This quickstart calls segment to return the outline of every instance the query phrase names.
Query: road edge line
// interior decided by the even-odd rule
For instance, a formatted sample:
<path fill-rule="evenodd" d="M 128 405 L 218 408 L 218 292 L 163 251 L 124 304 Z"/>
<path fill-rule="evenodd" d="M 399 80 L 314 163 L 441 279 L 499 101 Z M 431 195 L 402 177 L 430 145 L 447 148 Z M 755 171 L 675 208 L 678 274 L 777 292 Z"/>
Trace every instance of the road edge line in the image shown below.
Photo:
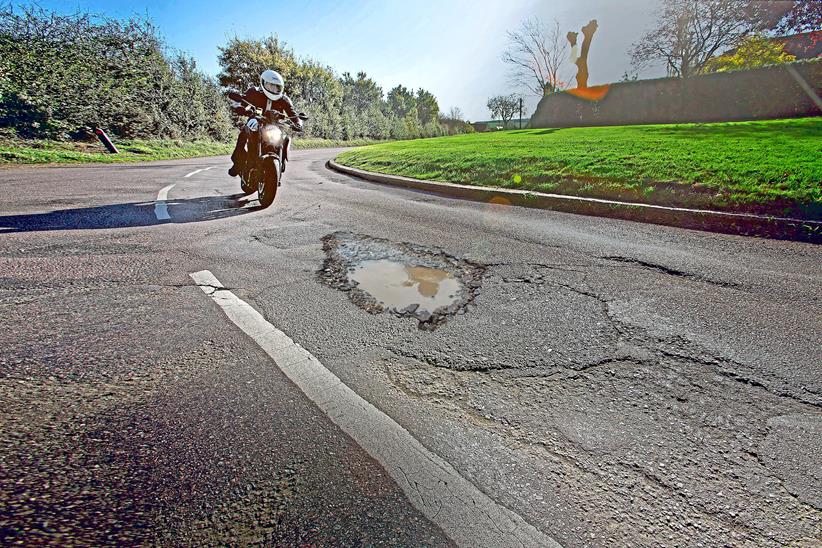
<path fill-rule="evenodd" d="M 155 201 L 155 217 L 159 220 L 170 220 L 170 215 L 168 211 L 166 202 L 168 198 L 168 192 L 177 184 L 174 183 L 162 188 L 158 193 L 157 198 Z"/>
<path fill-rule="evenodd" d="M 231 321 L 258 344 L 290 380 L 343 431 L 380 464 L 400 487 L 414 506 L 456 543 L 465 546 L 505 547 L 515 544 L 524 546 L 560 547 L 556 541 L 526 521 L 518 514 L 493 500 L 460 474 L 446 461 L 426 448 L 403 427 L 351 389 L 309 352 L 270 323 L 250 305 L 225 288 L 209 270 L 189 274 L 197 286 L 217 304 Z"/>
<path fill-rule="evenodd" d="M 343 165 L 330 158 L 325 165 L 330 170 L 375 183 L 444 195 L 449 197 L 487 203 L 496 198 L 495 204 L 503 200 L 509 205 L 557 211 L 567 213 L 601 217 L 735 235 L 799 241 L 815 244 L 822 244 L 822 221 L 817 221 L 760 215 L 674 207 L 545 193 L 541 192 L 493 187 L 483 187 L 443 182 L 429 181 L 368 171 Z"/>
<path fill-rule="evenodd" d="M 202 168 L 191 172 L 183 176 L 183 178 L 189 178 L 199 173 L 213 169 L 213 168 L 217 166 L 212 166 L 208 167 Z"/>

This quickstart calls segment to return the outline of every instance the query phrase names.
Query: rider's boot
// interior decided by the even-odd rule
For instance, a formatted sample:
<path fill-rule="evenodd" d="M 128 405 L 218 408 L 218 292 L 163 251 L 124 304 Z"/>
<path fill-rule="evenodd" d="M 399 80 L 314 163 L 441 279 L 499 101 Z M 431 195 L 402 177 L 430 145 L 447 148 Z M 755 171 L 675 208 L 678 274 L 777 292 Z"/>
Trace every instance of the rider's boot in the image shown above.
<path fill-rule="evenodd" d="M 229 176 L 234 177 L 240 174 L 241 170 L 243 154 L 245 151 L 245 147 L 247 139 L 246 131 L 242 130 L 239 134 L 236 145 L 231 157 L 233 164 L 228 171 Z"/>

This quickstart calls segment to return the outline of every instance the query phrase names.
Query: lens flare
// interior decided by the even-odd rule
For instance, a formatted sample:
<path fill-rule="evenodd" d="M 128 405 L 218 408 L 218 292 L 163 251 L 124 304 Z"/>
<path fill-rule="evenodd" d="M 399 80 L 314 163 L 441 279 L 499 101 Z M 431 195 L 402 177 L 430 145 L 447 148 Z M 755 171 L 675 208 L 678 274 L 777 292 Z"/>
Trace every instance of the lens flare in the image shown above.
<path fill-rule="evenodd" d="M 606 84 L 606 85 L 588 87 L 586 88 L 577 88 L 568 90 L 567 93 L 586 100 L 593 101 L 600 101 L 605 98 L 609 91 L 610 85 Z"/>

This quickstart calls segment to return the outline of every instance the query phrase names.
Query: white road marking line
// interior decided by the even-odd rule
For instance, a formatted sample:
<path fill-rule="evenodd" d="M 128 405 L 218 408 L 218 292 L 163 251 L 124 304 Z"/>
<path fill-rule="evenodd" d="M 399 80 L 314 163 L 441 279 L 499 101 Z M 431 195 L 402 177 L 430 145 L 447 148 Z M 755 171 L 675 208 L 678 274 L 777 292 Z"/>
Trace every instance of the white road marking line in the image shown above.
<path fill-rule="evenodd" d="M 157 202 L 158 201 L 166 201 L 168 198 L 168 194 L 171 189 L 175 186 L 176 186 L 176 182 L 175 184 L 171 184 L 165 187 L 158 192 Z"/>
<path fill-rule="evenodd" d="M 166 202 L 168 198 L 168 193 L 176 184 L 170 184 L 159 191 L 157 199 L 155 202 L 155 215 L 158 220 L 167 220 L 171 219 Z M 188 178 L 198 173 L 210 170 L 218 166 L 212 166 L 200 169 L 199 169 L 185 175 L 184 178 Z"/>
<path fill-rule="evenodd" d="M 558 543 L 527 522 L 519 515 L 494 501 L 461 475 L 446 461 L 427 449 L 399 424 L 354 392 L 309 352 L 271 324 L 251 306 L 226 289 L 209 270 L 189 274 L 195 283 L 219 305 L 228 318 L 255 341 L 269 355 L 288 378 L 337 425 L 383 466 L 417 508 L 457 543 L 464 546 L 505 547 L 514 545 L 548 547 L 560 547 Z"/>
<path fill-rule="evenodd" d="M 188 178 L 194 175 L 204 171 L 207 171 L 217 166 L 212 166 L 210 167 L 204 168 L 196 170 L 185 175 L 184 178 Z"/>
<path fill-rule="evenodd" d="M 171 184 L 161 189 L 158 193 L 157 199 L 155 202 L 155 215 L 158 220 L 168 220 L 170 217 L 167 208 L 166 200 L 168 199 L 168 192 L 177 184 Z"/>

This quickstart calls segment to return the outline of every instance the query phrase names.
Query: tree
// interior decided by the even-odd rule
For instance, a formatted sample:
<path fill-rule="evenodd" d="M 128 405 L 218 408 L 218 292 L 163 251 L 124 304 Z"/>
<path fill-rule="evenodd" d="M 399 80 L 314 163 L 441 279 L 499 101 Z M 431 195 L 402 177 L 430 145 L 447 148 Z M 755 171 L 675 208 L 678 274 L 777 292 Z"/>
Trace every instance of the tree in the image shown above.
<path fill-rule="evenodd" d="M 367 113 L 365 124 L 367 129 L 367 136 L 373 139 L 383 140 L 390 138 L 391 120 L 384 114 L 380 103 L 371 106 Z"/>
<path fill-rule="evenodd" d="M 367 137 L 377 139 L 387 139 L 389 131 L 389 125 L 383 110 L 383 92 L 380 86 L 364 72 L 359 72 L 355 78 L 349 73 L 344 73 L 340 79 L 342 86 L 343 117 L 345 121 L 346 129 L 345 133 L 354 137 Z M 348 124 L 353 124 L 357 128 L 348 128 Z"/>
<path fill-rule="evenodd" d="M 198 70 L 195 61 L 183 55 L 178 55 L 172 62 L 171 67 L 175 78 L 171 78 L 169 82 L 171 88 L 168 101 L 163 104 L 162 115 L 168 125 L 166 133 L 176 133 L 175 137 L 192 137 L 202 139 L 208 138 L 224 140 L 229 136 L 226 128 L 230 128 L 230 118 L 228 108 L 217 84 Z"/>
<path fill-rule="evenodd" d="M 388 92 L 387 99 L 389 110 L 398 118 L 403 119 L 410 111 L 416 107 L 416 100 L 413 92 L 401 85 L 399 85 Z"/>
<path fill-rule="evenodd" d="M 510 67 L 509 78 L 511 83 L 517 86 L 523 86 L 541 96 L 561 90 L 568 85 L 560 79 L 560 70 L 567 53 L 567 42 L 561 35 L 559 22 L 555 21 L 553 26 L 549 27 L 543 24 L 539 19 L 533 18 L 523 22 L 517 31 L 507 31 L 508 45 L 501 59 Z"/>
<path fill-rule="evenodd" d="M 439 110 L 439 106 L 435 96 L 426 90 L 421 88 L 417 90 L 415 99 L 419 121 L 421 126 L 425 126 L 429 124 L 436 123 Z"/>
<path fill-rule="evenodd" d="M 422 127 L 422 132 L 423 136 L 428 137 L 435 137 L 445 135 L 447 134 L 447 129 L 437 121 L 432 121 Z"/>
<path fill-rule="evenodd" d="M 493 118 L 497 118 L 501 119 L 503 123 L 503 127 L 508 127 L 510 121 L 519 109 L 519 97 L 513 95 L 501 95 L 488 98 L 487 106 Z"/>
<path fill-rule="evenodd" d="M 365 72 L 359 72 L 354 79 L 349 72 L 342 74 L 340 79 L 343 89 L 343 103 L 350 106 L 360 113 L 367 111 L 370 107 L 383 101 L 383 90 L 373 79 L 369 78 Z"/>
<path fill-rule="evenodd" d="M 396 117 L 392 114 L 390 118 L 389 131 L 390 138 L 399 140 L 408 138 L 408 132 L 403 118 Z"/>
<path fill-rule="evenodd" d="M 406 137 L 412 139 L 423 137 L 423 128 L 420 122 L 416 106 L 409 110 L 403 119 L 405 127 Z"/>
<path fill-rule="evenodd" d="M 401 85 L 399 85 L 389 91 L 387 95 L 387 112 L 395 121 L 389 124 L 392 138 L 415 138 L 438 135 L 442 132 L 437 119 L 439 108 L 437 101 L 434 95 L 423 89 L 418 89 L 416 93 Z"/>
<path fill-rule="evenodd" d="M 331 68 L 311 60 L 305 60 L 296 64 L 290 73 L 290 78 L 286 78 L 286 91 L 294 103 L 298 111 L 305 111 L 311 114 L 305 125 L 305 134 L 309 136 L 333 139 L 338 139 L 342 137 L 343 125 L 341 113 L 343 94 L 343 87 Z"/>
<path fill-rule="evenodd" d="M 270 36 L 260 40 L 241 39 L 235 36 L 226 45 L 219 48 L 218 61 L 222 70 L 218 77 L 220 85 L 228 89 L 233 89 L 244 91 L 251 85 L 259 85 L 260 74 L 267 69 L 274 69 L 282 75 L 287 84 L 298 64 L 294 52 L 276 36 Z"/>
<path fill-rule="evenodd" d="M 684 78 L 700 73 L 712 57 L 738 44 L 741 39 L 762 26 L 762 3 L 751 0 L 663 0 L 657 15 L 656 26 L 631 47 L 632 65 L 638 70 L 650 64 L 661 61 L 666 65 L 669 75 Z"/>
<path fill-rule="evenodd" d="M 448 113 L 440 113 L 439 118 L 439 122 L 443 132 L 450 135 L 475 132 L 472 125 L 465 121 L 463 113 L 459 107 L 451 107 Z"/>
<path fill-rule="evenodd" d="M 753 35 L 743 39 L 735 50 L 709 60 L 703 70 L 708 73 L 753 68 L 768 65 L 790 62 L 796 60 L 795 56 L 784 52 L 784 44 L 777 41 L 767 39 L 759 35 Z"/>

